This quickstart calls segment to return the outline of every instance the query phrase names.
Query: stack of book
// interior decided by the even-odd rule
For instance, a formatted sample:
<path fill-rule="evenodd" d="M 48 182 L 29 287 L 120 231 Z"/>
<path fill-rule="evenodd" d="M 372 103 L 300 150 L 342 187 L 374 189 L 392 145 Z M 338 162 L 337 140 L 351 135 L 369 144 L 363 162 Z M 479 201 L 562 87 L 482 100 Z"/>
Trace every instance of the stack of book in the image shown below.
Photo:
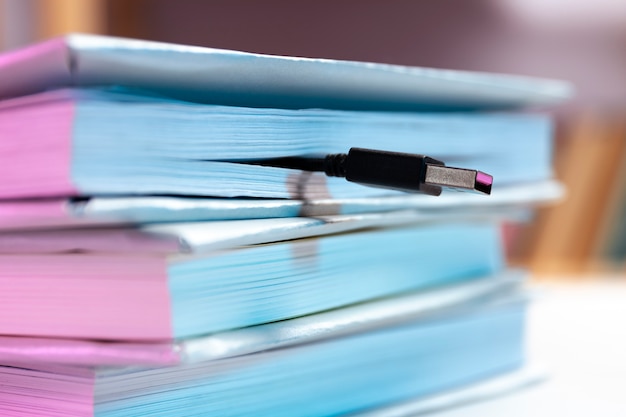
<path fill-rule="evenodd" d="M 551 170 L 551 125 L 548 117 L 518 109 L 556 103 L 569 95 L 567 84 L 518 77 L 327 60 L 281 57 L 86 35 L 72 35 L 0 55 L 0 413 L 4 416 L 266 416 L 397 415 L 426 411 L 496 394 L 531 382 L 535 376 L 525 368 L 523 272 L 506 269 L 500 222 L 528 217 L 532 205 L 560 195 Z M 453 165 L 486 171 L 496 179 L 491 196 L 443 191 L 439 197 L 362 186 L 306 169 L 323 155 L 347 152 L 352 146 L 424 154 Z"/>

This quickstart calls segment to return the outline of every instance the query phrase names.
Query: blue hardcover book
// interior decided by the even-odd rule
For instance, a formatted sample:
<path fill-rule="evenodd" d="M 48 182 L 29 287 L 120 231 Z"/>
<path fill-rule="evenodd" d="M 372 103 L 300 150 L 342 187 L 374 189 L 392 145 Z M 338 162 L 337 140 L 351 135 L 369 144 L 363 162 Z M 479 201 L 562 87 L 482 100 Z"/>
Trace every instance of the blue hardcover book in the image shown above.
<path fill-rule="evenodd" d="M 152 225 L 139 230 L 64 230 L 8 236 L 5 253 L 24 239 L 26 252 L 0 255 L 0 334 L 121 340 L 160 340 L 187 337 L 285 319 L 376 298 L 491 274 L 500 270 L 503 264 L 499 227 L 491 222 L 415 223 L 420 217 L 414 213 L 383 214 L 314 219 L 296 218 L 248 220 L 194 224 Z M 346 233 L 357 229 L 366 229 L 357 233 Z"/>
<path fill-rule="evenodd" d="M 496 187 L 551 179 L 551 122 L 543 115 L 373 112 L 315 109 L 296 110 L 232 107 L 192 103 L 119 91 L 74 89 L 56 91 L 4 101 L 0 105 L 0 128 L 6 132 L 1 142 L 5 152 L 0 154 L 0 172 L 5 179 L 0 186 L 0 198 L 26 198 L 46 196 L 154 194 L 311 199 L 360 197 L 389 195 L 392 191 L 358 185 L 341 178 L 326 178 L 323 174 L 249 163 L 284 157 L 322 157 L 327 154 L 346 153 L 352 146 L 428 155 L 454 166 L 481 169 L 496 178 Z"/>

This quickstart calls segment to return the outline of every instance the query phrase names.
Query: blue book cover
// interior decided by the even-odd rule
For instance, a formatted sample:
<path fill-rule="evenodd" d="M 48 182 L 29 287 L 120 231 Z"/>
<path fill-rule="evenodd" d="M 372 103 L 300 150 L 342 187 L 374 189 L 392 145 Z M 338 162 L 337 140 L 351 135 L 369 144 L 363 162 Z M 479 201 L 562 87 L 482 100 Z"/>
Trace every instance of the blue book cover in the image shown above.
<path fill-rule="evenodd" d="M 188 101 L 249 107 L 302 108 L 318 108 L 409 111 L 456 110 L 497 110 L 558 103 L 572 95 L 572 87 L 568 83 L 529 77 L 358 62 L 266 55 L 194 46 L 81 34 L 72 34 L 3 54 L 0 58 L 1 79 L 12 81 L 0 83 L 0 98 L 20 96 L 62 87 L 115 85 L 142 89 Z"/>

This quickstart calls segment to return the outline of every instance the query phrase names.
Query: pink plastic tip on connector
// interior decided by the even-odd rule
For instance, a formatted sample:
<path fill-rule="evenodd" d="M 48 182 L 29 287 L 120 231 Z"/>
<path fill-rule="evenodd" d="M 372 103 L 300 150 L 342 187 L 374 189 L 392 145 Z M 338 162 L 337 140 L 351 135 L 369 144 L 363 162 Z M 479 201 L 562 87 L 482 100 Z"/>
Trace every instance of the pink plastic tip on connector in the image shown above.
<path fill-rule="evenodd" d="M 480 171 L 477 171 L 476 176 L 476 180 L 475 189 L 486 194 L 490 194 L 493 182 L 493 178 L 491 175 L 484 173 Z"/>

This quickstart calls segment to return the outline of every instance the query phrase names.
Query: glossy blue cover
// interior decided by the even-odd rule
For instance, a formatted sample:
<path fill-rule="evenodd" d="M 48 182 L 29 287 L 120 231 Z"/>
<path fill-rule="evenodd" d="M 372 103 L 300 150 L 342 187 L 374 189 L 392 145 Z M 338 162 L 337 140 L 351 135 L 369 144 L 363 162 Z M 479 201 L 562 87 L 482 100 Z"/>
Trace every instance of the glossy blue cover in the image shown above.
<path fill-rule="evenodd" d="M 502 269 L 504 263 L 502 254 L 499 226 L 482 222 L 434 224 L 400 228 L 383 229 L 270 244 L 240 249 L 208 256 L 186 257 L 170 261 L 168 272 L 173 315 L 173 334 L 179 338 L 285 319 L 380 297 L 494 274 Z"/>

